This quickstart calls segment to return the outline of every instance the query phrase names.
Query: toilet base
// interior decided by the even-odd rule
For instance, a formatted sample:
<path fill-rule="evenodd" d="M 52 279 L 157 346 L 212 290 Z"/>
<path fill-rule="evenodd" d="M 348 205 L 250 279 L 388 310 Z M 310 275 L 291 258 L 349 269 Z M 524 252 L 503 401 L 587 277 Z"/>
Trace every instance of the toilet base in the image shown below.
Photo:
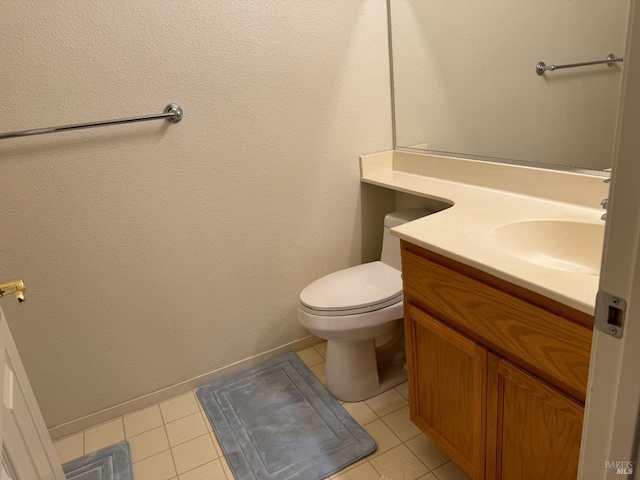
<path fill-rule="evenodd" d="M 355 342 L 341 342 L 329 340 L 327 344 L 326 365 L 325 369 L 326 379 L 326 386 L 333 396 L 342 401 L 353 402 L 365 400 L 407 381 L 407 374 L 403 364 L 378 365 L 374 340 Z"/>

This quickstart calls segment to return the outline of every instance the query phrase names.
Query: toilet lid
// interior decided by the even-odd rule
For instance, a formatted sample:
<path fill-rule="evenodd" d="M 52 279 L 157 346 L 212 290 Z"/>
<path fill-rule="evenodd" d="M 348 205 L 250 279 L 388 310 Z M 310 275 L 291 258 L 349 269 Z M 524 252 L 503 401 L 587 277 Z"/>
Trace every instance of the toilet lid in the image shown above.
<path fill-rule="evenodd" d="M 370 311 L 385 307 L 401 301 L 403 297 L 401 272 L 379 261 L 375 261 L 349 268 L 329 274 L 313 282 L 301 292 L 300 299 L 303 306 L 315 311 L 338 314 L 342 313 L 349 314 Z"/>

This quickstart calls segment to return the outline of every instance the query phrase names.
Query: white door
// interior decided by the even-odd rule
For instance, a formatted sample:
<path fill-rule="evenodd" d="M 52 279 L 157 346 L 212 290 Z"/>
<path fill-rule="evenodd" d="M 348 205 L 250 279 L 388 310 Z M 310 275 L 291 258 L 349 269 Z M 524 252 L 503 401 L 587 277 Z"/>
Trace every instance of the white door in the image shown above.
<path fill-rule="evenodd" d="M 580 464 L 580 480 L 640 478 L 640 466 L 637 462 L 640 439 L 639 421 L 640 417 L 640 7 L 632 0 L 631 7 L 629 37 L 624 63 L 624 95 L 618 152 L 614 160 L 600 284 L 601 290 L 626 300 L 627 306 L 622 339 L 617 339 L 597 330 L 594 332 Z"/>
<path fill-rule="evenodd" d="M 2 446 L 2 457 L 0 467 L 0 480 L 64 480 L 65 477 L 24 369 L 3 313 L 0 308 L 0 351 L 4 360 L 0 368 L 0 386 L 2 390 L 2 404 L 0 410 L 0 438 Z"/>

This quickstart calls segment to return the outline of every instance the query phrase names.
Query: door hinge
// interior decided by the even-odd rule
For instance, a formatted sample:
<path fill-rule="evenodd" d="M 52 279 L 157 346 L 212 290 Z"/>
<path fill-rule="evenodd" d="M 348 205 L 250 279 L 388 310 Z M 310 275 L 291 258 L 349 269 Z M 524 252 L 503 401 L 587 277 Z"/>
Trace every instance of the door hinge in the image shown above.
<path fill-rule="evenodd" d="M 622 338 L 626 312 L 626 301 L 622 298 L 603 291 L 599 290 L 596 297 L 595 316 L 595 328 L 615 338 Z"/>

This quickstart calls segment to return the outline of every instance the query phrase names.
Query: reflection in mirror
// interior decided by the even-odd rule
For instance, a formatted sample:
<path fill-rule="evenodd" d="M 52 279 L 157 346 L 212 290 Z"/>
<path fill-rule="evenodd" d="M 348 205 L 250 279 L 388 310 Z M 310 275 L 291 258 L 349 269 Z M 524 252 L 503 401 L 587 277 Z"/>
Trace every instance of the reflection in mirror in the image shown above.
<path fill-rule="evenodd" d="M 425 149 L 434 152 L 515 162 L 535 163 L 542 167 L 567 167 L 596 170 L 610 169 L 615 141 L 623 63 L 597 65 L 551 71 L 537 76 L 535 67 L 540 60 L 549 65 L 604 60 L 611 52 L 619 57 L 624 56 L 629 0 L 584 0 L 577 2 L 546 0 L 515 2 L 511 0 L 389 0 L 394 94 L 395 138 L 396 147 Z"/>

